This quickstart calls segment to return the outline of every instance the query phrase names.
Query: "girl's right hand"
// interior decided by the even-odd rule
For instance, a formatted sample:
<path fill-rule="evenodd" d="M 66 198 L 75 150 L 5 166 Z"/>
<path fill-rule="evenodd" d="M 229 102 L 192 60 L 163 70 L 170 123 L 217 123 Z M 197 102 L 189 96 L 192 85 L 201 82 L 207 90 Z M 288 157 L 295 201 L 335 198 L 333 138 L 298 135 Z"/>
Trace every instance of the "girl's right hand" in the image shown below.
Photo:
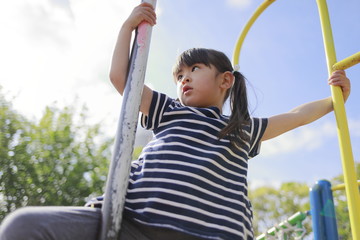
<path fill-rule="evenodd" d="M 144 21 L 148 22 L 153 27 L 156 23 L 156 14 L 154 8 L 151 4 L 144 2 L 134 8 L 132 12 L 128 18 L 124 23 L 123 26 L 129 27 L 131 31 L 132 30 L 136 29 L 139 25 L 140 23 Z"/>
<path fill-rule="evenodd" d="M 349 79 L 348 79 L 344 70 L 335 70 L 331 75 L 328 80 L 328 82 L 330 85 L 337 86 L 341 87 L 343 94 L 344 101 L 346 102 L 346 101 L 350 94 L 351 88 L 351 84 Z"/>

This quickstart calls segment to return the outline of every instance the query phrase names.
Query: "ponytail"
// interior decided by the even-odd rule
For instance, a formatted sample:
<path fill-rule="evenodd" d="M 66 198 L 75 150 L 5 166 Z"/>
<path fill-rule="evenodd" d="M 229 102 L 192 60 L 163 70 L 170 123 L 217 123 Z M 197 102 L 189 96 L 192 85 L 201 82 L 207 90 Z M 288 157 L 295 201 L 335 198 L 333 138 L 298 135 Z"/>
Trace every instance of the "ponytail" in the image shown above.
<path fill-rule="evenodd" d="M 246 142 L 247 142 L 249 137 L 244 131 L 244 126 L 249 125 L 250 117 L 248 109 L 248 102 L 245 77 L 238 71 L 234 71 L 233 74 L 235 78 L 234 84 L 230 90 L 229 96 L 230 98 L 230 102 L 231 114 L 228 125 L 221 130 L 219 134 L 220 139 L 226 136 L 230 138 L 232 145 L 240 147 Z"/>

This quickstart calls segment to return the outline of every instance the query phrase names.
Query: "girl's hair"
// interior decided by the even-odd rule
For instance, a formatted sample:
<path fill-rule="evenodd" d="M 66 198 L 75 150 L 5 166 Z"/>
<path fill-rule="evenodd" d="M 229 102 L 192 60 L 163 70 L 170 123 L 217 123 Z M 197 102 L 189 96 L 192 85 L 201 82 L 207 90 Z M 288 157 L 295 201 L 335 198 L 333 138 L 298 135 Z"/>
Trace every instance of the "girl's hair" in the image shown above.
<path fill-rule="evenodd" d="M 178 73 L 181 68 L 185 66 L 191 66 L 198 63 L 202 63 L 210 68 L 212 64 L 221 74 L 227 71 L 233 72 L 235 79 L 233 86 L 227 91 L 223 102 L 225 102 L 230 96 L 230 103 L 231 113 L 228 125 L 221 130 L 219 134 L 219 138 L 223 138 L 227 135 L 233 145 L 241 146 L 247 141 L 249 137 L 244 131 L 244 126 L 249 125 L 250 117 L 248 107 L 247 91 L 246 88 L 245 78 L 239 71 L 234 71 L 230 59 L 223 53 L 212 49 L 196 48 L 192 48 L 182 53 L 178 58 L 173 68 L 173 74 Z"/>

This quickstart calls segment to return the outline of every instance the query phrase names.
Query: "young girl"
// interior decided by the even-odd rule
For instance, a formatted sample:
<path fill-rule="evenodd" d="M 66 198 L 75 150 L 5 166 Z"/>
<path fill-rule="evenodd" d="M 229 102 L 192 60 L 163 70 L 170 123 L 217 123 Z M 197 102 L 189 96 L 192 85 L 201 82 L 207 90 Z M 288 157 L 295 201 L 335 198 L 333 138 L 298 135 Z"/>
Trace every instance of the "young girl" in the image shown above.
<path fill-rule="evenodd" d="M 214 50 L 193 48 L 180 55 L 173 69 L 173 77 L 177 87 L 178 101 L 144 86 L 140 109 L 142 124 L 145 128 L 153 130 L 154 138 L 144 149 L 139 159 L 132 164 L 129 184 L 126 198 L 121 238 L 127 240 L 135 239 L 174 240 L 216 239 L 230 240 L 239 239 L 253 239 L 252 211 L 247 188 L 247 161 L 258 154 L 261 142 L 270 139 L 290 130 L 309 123 L 333 110 L 331 97 L 302 105 L 286 113 L 267 118 L 254 118 L 249 116 L 245 80 L 242 74 L 234 70 L 229 59 L 222 53 Z M 96 239 L 96 233 L 100 223 L 100 213 L 97 209 L 81 208 L 48 208 L 42 211 L 37 208 L 30 210 L 20 210 L 7 219 L 0 230 L 0 239 L 33 239 L 71 239 Z M 143 3 L 134 9 L 121 28 L 113 57 L 110 78 L 116 89 L 122 94 L 125 86 L 128 65 L 131 34 L 143 20 L 153 25 L 157 22 L 153 6 Z M 343 71 L 335 71 L 329 79 L 329 84 L 341 87 L 346 101 L 350 93 L 350 82 Z M 222 115 L 222 106 L 230 96 L 231 117 Z M 89 232 L 83 229 L 96 229 Z"/>

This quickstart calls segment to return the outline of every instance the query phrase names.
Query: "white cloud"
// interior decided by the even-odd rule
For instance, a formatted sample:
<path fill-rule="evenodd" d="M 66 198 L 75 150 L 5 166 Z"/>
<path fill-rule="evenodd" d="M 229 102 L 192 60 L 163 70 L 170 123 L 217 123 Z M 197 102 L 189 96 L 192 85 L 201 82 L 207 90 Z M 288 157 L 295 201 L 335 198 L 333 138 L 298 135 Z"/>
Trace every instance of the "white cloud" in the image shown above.
<path fill-rule="evenodd" d="M 360 137 L 360 119 L 350 119 L 348 120 L 350 135 L 356 137 Z"/>
<path fill-rule="evenodd" d="M 283 181 L 271 179 L 254 179 L 250 181 L 249 182 L 249 188 L 252 189 L 256 189 L 260 187 L 265 187 L 263 186 L 270 187 L 279 188 L 281 186 L 282 182 Z"/>
<path fill-rule="evenodd" d="M 241 8 L 245 8 L 251 5 L 251 0 L 227 0 L 227 2 L 230 6 L 235 7 Z"/>
<path fill-rule="evenodd" d="M 44 107 L 55 101 L 66 104 L 71 104 L 77 95 L 81 103 L 86 103 L 90 111 L 96 111 L 95 118 L 100 120 L 108 116 L 117 118 L 120 110 L 120 98 L 108 80 L 108 70 L 115 41 L 122 22 L 129 14 L 136 3 L 132 1 L 121 1 L 111 0 L 107 1 L 89 0 L 84 1 L 80 0 L 15 0 L 13 1 L 5 1 L 0 9 L 0 26 L 2 30 L 2 37 L 0 41 L 0 64 L 3 68 L 0 72 L 0 82 L 5 91 L 17 96 L 14 104 L 16 109 L 25 114 L 32 117 L 39 117 Z M 118 111 L 114 111 L 114 105 Z"/>
<path fill-rule="evenodd" d="M 323 123 L 325 124 L 314 126 L 306 126 L 299 129 L 295 131 L 291 131 L 280 136 L 274 139 L 264 142 L 262 148 L 262 156 L 269 156 L 277 154 L 295 152 L 300 150 L 303 151 L 310 151 L 315 149 L 323 145 L 327 138 L 336 136 L 336 127 L 335 123 L 329 122 Z"/>
<path fill-rule="evenodd" d="M 335 139 L 337 138 L 337 129 L 336 122 L 324 122 L 326 123 L 306 126 L 294 131 L 291 131 L 271 140 L 263 142 L 261 152 L 262 156 L 269 156 L 277 154 L 288 153 L 299 151 L 310 151 L 318 148 L 324 145 L 325 141 L 330 138 Z M 348 119 L 348 122 L 350 134 L 351 137 L 360 137 L 360 120 L 356 119 Z"/>

